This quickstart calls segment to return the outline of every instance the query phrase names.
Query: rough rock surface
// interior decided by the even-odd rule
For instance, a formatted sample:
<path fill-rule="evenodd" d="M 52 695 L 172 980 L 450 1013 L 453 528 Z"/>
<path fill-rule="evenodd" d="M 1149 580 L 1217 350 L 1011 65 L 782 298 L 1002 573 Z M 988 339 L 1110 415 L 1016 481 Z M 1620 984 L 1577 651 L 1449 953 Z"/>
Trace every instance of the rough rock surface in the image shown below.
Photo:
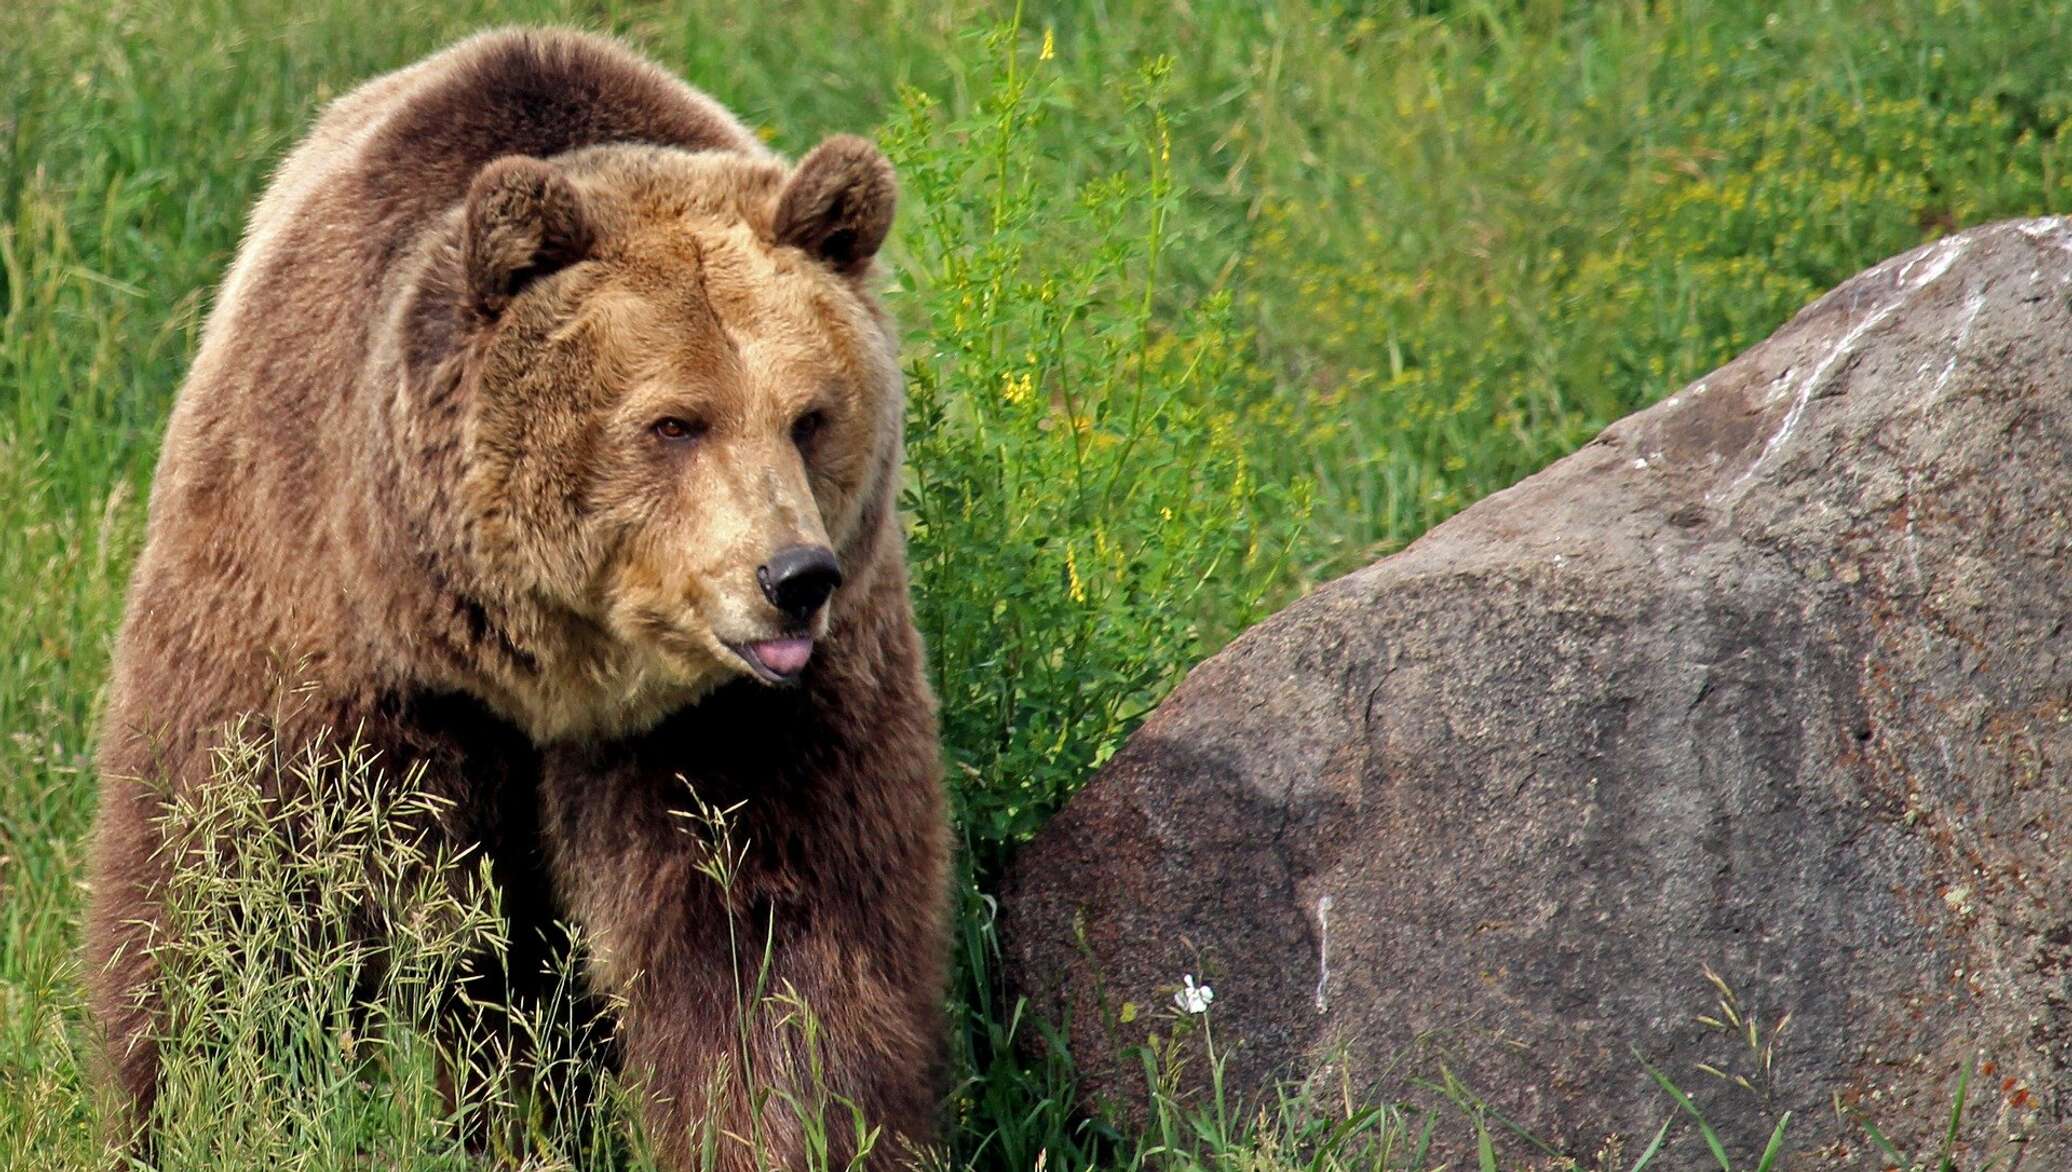
<path fill-rule="evenodd" d="M 1402 552 L 1319 590 L 1204 663 L 1019 859 L 1002 895 L 1009 974 L 1043 1011 L 1067 1017 L 1094 1092 L 1140 1095 L 1103 1055 L 1165 1023 L 1112 1021 L 1125 1003 L 1167 1011 L 1184 972 L 1209 977 L 1216 1037 L 1241 1087 L 1321 1070 L 1337 1082 L 1428 1103 L 1442 1066 L 1511 1119 L 1587 1162 L 1608 1135 L 1626 1136 L 1626 1165 L 1673 1109 L 1634 1052 L 1689 1091 L 1751 1168 L 1778 1112 L 1794 1110 L 1790 1167 L 1875 1165 L 1863 1131 L 1834 1110 L 1857 1106 L 1898 1142 L 1921 1141 L 1946 1125 L 1960 1069 L 1978 1055 L 1965 1128 L 1974 1156 L 2028 1135 L 2023 1168 L 2072 1168 L 2072 852 L 2072 633 L 2066 632 L 2072 475 L 2072 219 L 1986 226 L 1912 251 L 1850 280 L 1728 366 L 1607 430 L 1583 450 L 1457 516 Z M 1757 1019 L 1758 1049 L 1696 1018 L 1719 1014 L 1709 966 Z M 1687 1128 L 1668 1167 L 1711 1166 Z M 1456 1111 L 1439 1131 L 1454 1146 L 1470 1132 Z M 1748 1078 L 1752 1091 L 1700 1071 L 1701 1063 Z M 1759 1050 L 1789 1012 L 1766 1073 Z"/>

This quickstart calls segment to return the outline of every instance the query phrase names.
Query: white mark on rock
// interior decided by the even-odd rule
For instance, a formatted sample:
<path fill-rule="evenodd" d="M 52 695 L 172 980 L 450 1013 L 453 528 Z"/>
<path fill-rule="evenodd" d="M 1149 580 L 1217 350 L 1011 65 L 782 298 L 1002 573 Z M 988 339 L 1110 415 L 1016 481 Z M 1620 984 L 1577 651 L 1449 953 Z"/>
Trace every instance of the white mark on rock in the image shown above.
<path fill-rule="evenodd" d="M 1900 268 L 1896 280 L 1910 291 L 1917 290 L 1944 274 L 1969 247 L 1970 241 L 1962 237 L 1950 237 L 1937 242 L 1926 255 L 1916 257 Z M 1926 266 L 1918 276 L 1913 275 L 1916 266 Z"/>
<path fill-rule="evenodd" d="M 1792 384 L 1792 377 L 1797 368 L 1788 366 L 1782 371 L 1768 384 L 1766 391 L 1765 406 L 1784 397 Z"/>
<path fill-rule="evenodd" d="M 1925 582 L 1920 565 L 1918 543 L 1914 518 L 1915 507 L 1912 498 L 1912 477 L 1910 473 L 1909 478 L 1909 489 L 1904 526 L 1904 542 L 1911 574 L 1916 588 L 1925 589 Z"/>
<path fill-rule="evenodd" d="M 1986 299 L 1983 291 L 1975 290 L 1968 296 L 1959 328 L 1944 368 L 1938 376 L 1929 397 L 1929 404 L 1939 401 L 1946 386 L 1954 371 L 1977 318 L 1985 304 Z"/>
<path fill-rule="evenodd" d="M 2068 233 L 2068 220 L 2061 217 L 2040 217 L 2009 224 L 2012 230 L 2033 240 L 2055 243 L 2062 250 L 2072 253 L 2072 233 Z"/>
<path fill-rule="evenodd" d="M 1648 461 L 1644 456 L 1633 460 L 1630 466 L 1634 471 L 1645 470 L 1650 466 Z"/>
<path fill-rule="evenodd" d="M 1747 469 L 1723 490 L 1707 495 L 1708 501 L 1733 492 L 1751 479 L 1792 436 L 1795 432 L 1815 392 L 1821 388 L 1830 372 L 1844 359 L 1852 355 L 1861 339 L 1911 300 L 1911 294 L 1937 279 L 1970 247 L 1968 238 L 1952 237 L 1940 241 L 1925 254 L 1911 259 L 1897 271 L 1896 280 L 1903 288 L 1903 294 L 1878 307 L 1849 330 L 1798 383 L 1791 404 L 1779 426 Z"/>
<path fill-rule="evenodd" d="M 1317 915 L 1319 926 L 1319 979 L 1316 986 L 1314 997 L 1316 1011 L 1320 1014 L 1328 1011 L 1327 991 L 1328 977 L 1328 914 L 1333 905 L 1332 897 L 1328 894 L 1319 898 L 1317 905 Z"/>

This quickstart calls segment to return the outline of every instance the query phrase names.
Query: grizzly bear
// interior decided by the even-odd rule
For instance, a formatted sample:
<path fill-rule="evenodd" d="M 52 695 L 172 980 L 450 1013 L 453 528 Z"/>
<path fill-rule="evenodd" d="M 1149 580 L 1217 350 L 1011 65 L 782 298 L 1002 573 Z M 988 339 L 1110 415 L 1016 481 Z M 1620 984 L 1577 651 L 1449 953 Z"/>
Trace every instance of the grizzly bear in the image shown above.
<path fill-rule="evenodd" d="M 167 800 L 205 786 L 227 730 L 254 726 L 287 749 L 349 734 L 440 801 L 437 835 L 488 857 L 514 942 L 572 923 L 591 944 L 584 979 L 613 1016 L 609 1056 L 645 1094 L 648 1134 L 671 1167 L 692 1165 L 692 1133 L 758 1137 L 761 1153 L 720 1147 L 720 1167 L 797 1166 L 806 1158 L 797 1125 L 747 1120 L 751 1103 L 810 1093 L 793 1041 L 741 1018 L 730 927 L 752 941 L 764 988 L 791 988 L 820 1015 L 824 1088 L 883 1130 L 880 1151 L 931 1136 L 942 1047 L 949 839 L 931 695 L 911 609 L 896 495 L 904 404 L 893 326 L 874 293 L 873 262 L 894 216 L 894 175 L 873 145 L 840 135 L 788 166 L 711 99 L 611 41 L 565 31 L 495 31 L 368 83 L 331 104 L 258 202 L 171 414 L 117 649 L 102 738 L 87 947 L 91 992 L 126 1135 L 147 1149 L 158 1068 L 154 961 L 166 942 Z M 709 846 L 683 827 L 691 797 L 732 814 L 742 859 L 724 894 L 699 868 Z M 712 1075 L 743 1044 L 760 1087 Z M 293 664 L 294 705 L 277 704 L 284 664 Z M 828 1128 L 840 1167 L 850 1122 Z"/>

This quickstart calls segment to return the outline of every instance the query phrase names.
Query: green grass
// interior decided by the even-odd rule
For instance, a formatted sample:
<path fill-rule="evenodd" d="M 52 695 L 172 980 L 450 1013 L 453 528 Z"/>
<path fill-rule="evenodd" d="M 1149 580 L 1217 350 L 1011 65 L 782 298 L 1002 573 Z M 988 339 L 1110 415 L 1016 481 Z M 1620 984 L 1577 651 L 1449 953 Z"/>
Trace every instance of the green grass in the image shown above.
<path fill-rule="evenodd" d="M 1183 1168 L 1414 1167 L 1425 1120 L 1384 1104 L 1170 1104 L 1144 1129 L 1073 1116 L 1065 1063 L 1017 1058 L 1014 1042 L 1041 1034 L 997 988 L 982 893 L 1003 849 L 1036 828 L 1187 668 L 1269 607 L 1411 538 L 1758 340 L 1809 298 L 1867 264 L 1957 226 L 2072 207 L 2072 80 L 2061 55 L 2072 3 L 1799 3 L 1500 2 L 1126 4 L 1065 0 L 1012 10 L 929 0 L 820 0 L 770 7 L 701 0 L 409 4 L 370 20 L 344 0 L 26 0 L 0 10 L 0 791 L 0 1165 L 71 1169 L 95 1164 L 75 962 L 94 715 L 161 426 L 247 206 L 320 101 L 487 23 L 544 19 L 622 32 L 797 152 L 832 130 L 876 129 L 906 176 L 890 298 L 908 329 L 915 443 L 906 509 L 969 858 L 956 992 L 961 1083 L 949 1103 L 951 1166 Z M 1942 1120 L 1880 1121 L 1879 1146 L 1937 1151 Z M 1684 1163 L 1712 1162 L 1699 1128 L 1678 1125 L 1666 1149 Z M 355 1123 L 411 1147 L 394 1104 Z M 208 1151 L 207 1112 L 196 1109 L 184 1139 Z M 1467 1100 L 1451 1128 L 1486 1118 Z"/>

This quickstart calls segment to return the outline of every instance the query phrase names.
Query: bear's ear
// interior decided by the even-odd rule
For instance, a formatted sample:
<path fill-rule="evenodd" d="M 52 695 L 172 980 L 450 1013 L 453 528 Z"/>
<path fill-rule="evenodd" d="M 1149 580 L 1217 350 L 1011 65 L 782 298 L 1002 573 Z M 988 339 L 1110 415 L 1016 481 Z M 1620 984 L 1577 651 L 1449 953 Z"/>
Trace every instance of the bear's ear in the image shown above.
<path fill-rule="evenodd" d="M 787 181 L 777 201 L 771 236 L 777 244 L 797 247 L 845 274 L 861 271 L 877 253 L 890 230 L 896 202 L 896 188 L 891 165 L 873 144 L 856 136 L 840 135 L 827 139 L 804 158 Z"/>
<path fill-rule="evenodd" d="M 498 316 L 524 286 L 583 258 L 591 246 L 591 230 L 578 191 L 553 165 L 535 158 L 513 155 L 490 162 L 474 178 L 465 202 L 464 261 L 470 296 L 477 311 L 488 317 Z"/>

